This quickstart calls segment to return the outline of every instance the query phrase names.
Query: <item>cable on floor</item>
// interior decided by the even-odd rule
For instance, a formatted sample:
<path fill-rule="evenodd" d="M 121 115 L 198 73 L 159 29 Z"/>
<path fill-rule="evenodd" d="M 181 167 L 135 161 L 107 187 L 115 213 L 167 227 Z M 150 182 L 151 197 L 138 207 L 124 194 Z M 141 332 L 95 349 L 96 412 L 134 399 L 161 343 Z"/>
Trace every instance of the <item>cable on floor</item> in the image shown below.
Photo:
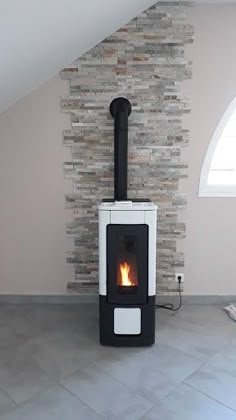
<path fill-rule="evenodd" d="M 173 306 L 175 305 L 171 303 L 161 304 L 163 305 L 157 304 L 155 306 L 156 310 L 157 309 L 161 308 L 169 310 L 175 312 L 179 310 L 182 306 L 182 300 L 181 287 L 181 283 L 179 280 L 178 287 L 179 299 L 179 303 L 177 307 Z"/>

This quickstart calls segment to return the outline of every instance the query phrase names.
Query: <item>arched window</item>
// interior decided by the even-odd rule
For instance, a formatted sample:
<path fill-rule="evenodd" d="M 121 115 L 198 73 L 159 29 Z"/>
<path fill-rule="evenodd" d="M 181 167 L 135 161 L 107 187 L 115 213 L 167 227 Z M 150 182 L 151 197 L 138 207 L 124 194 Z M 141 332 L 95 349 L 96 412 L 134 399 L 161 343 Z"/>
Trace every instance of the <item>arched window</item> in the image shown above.
<path fill-rule="evenodd" d="M 199 189 L 199 196 L 203 197 L 206 196 L 236 196 L 236 99 L 235 97 L 226 110 L 217 126 L 210 143 L 202 166 Z"/>

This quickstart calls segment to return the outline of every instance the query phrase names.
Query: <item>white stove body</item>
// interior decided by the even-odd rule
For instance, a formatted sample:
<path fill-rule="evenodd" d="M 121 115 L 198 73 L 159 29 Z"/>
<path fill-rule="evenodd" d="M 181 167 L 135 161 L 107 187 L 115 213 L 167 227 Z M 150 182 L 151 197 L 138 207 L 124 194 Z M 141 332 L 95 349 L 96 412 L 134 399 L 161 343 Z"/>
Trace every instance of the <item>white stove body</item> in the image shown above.
<path fill-rule="evenodd" d="M 156 274 L 156 235 L 157 213 L 157 206 L 150 202 L 138 202 L 126 201 L 122 202 L 104 202 L 100 204 L 99 209 L 99 284 L 100 306 L 100 338 L 102 344 L 121 345 L 142 345 L 153 344 L 154 337 L 146 340 L 147 336 L 153 335 L 153 328 L 150 334 L 143 329 L 150 327 L 144 325 L 150 323 L 150 317 L 153 321 L 153 312 L 155 317 Z M 111 305 L 106 309 L 102 308 L 110 303 L 106 303 L 107 291 L 107 245 L 107 225 L 148 225 L 148 296 L 147 301 L 152 303 L 145 305 L 122 305 L 123 304 Z M 104 327 L 106 331 L 103 330 L 103 323 L 107 323 L 105 317 L 109 317 L 109 313 L 112 318 L 112 322 L 108 327 Z"/>

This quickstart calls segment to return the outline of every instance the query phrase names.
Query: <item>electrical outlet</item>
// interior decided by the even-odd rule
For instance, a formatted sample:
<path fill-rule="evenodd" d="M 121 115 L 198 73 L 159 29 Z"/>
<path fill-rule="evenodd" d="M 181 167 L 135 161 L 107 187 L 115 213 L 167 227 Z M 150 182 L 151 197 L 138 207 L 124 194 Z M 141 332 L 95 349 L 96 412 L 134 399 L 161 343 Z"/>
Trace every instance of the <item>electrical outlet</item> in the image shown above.
<path fill-rule="evenodd" d="M 180 283 L 183 283 L 184 281 L 184 274 L 182 273 L 175 273 L 175 280 L 178 284 L 180 279 Z"/>

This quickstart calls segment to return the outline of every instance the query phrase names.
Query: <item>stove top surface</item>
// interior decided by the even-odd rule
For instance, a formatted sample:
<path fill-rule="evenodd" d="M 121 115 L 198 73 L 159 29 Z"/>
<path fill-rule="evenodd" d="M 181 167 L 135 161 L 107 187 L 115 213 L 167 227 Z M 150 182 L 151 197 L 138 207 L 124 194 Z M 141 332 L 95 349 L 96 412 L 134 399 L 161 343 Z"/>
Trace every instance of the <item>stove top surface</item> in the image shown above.
<path fill-rule="evenodd" d="M 143 210 L 148 211 L 155 210 L 158 208 L 156 204 L 153 203 L 149 200 L 142 200 L 142 202 L 140 198 L 140 200 L 136 200 L 118 201 L 110 200 L 104 201 L 99 205 L 99 209 L 100 211 L 104 210 L 117 211 L 139 211 Z"/>

